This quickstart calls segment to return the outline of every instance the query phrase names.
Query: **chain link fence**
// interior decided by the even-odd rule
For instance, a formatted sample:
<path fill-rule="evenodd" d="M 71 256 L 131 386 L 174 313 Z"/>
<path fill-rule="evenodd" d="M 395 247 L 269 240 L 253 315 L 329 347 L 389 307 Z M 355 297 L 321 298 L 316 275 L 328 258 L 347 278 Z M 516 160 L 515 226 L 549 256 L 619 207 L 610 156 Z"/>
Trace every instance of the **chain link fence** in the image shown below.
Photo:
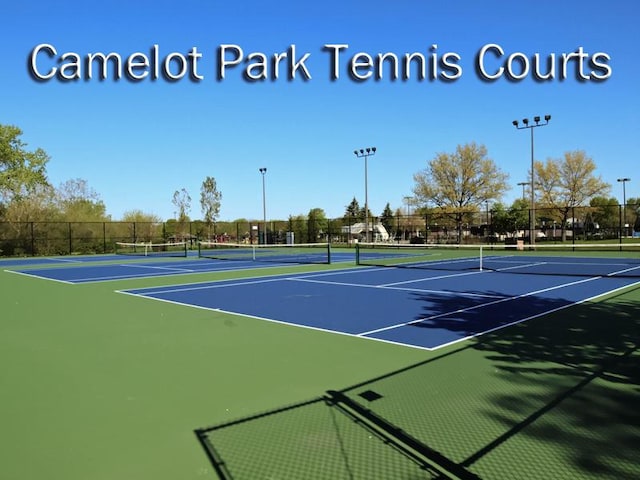
<path fill-rule="evenodd" d="M 0 222 L 0 256 L 25 256 L 112 253 L 117 242 L 135 242 L 158 243 L 174 241 L 187 241 L 192 248 L 197 248 L 197 240 L 253 244 L 272 243 L 276 244 L 329 242 L 338 245 L 351 245 L 358 242 L 437 243 L 514 243 L 518 240 L 529 241 L 530 210 L 487 210 L 458 210 L 430 209 L 426 213 L 388 217 L 371 217 L 367 226 L 364 219 L 353 216 L 334 219 L 293 217 L 288 220 L 218 222 L 210 226 L 201 221 L 183 222 L 172 220 L 165 222 Z M 537 242 L 618 241 L 629 238 L 640 238 L 640 215 L 633 208 L 625 208 L 620 204 L 599 207 L 539 208 L 535 210 L 535 234 Z"/>

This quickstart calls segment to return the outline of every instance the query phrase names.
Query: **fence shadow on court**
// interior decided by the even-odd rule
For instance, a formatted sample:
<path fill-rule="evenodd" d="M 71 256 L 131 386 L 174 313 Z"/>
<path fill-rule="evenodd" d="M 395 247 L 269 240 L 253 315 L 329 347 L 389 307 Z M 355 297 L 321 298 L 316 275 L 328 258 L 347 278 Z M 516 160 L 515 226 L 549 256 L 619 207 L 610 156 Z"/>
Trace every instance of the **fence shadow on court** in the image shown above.
<path fill-rule="evenodd" d="M 195 431 L 220 478 L 241 480 L 258 478 L 307 479 L 400 479 L 407 480 L 437 478 L 631 478 L 640 468 L 636 447 L 640 432 L 640 351 L 640 304 L 637 291 L 612 297 L 603 302 L 587 302 L 553 314 L 482 335 L 461 346 L 454 346 L 421 362 L 304 403 L 224 424 Z M 464 336 L 474 334 L 483 314 L 475 312 L 458 322 L 447 317 L 435 318 L 414 328 L 444 328 Z M 437 302 L 436 311 L 447 312 L 460 308 L 459 298 L 424 294 L 414 299 L 427 304 L 431 318 Z M 563 301 L 532 297 L 527 302 L 546 312 L 559 306 Z"/>

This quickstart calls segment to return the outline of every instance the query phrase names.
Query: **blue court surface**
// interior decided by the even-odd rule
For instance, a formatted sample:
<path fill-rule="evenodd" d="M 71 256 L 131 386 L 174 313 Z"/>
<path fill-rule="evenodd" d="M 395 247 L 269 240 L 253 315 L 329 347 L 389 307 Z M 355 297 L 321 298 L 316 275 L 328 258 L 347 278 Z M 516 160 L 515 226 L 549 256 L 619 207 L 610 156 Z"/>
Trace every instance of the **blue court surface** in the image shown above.
<path fill-rule="evenodd" d="M 105 255 L 101 256 L 36 258 L 17 259 L 2 261 L 0 268 L 35 266 L 31 268 L 19 268 L 15 270 L 7 270 L 16 273 L 67 283 L 85 283 L 175 275 L 235 270 L 252 269 L 285 266 L 291 266 L 292 262 L 272 261 L 238 260 L 218 260 L 193 257 L 169 259 L 155 258 L 150 257 L 146 260 L 142 257 L 130 257 L 118 255 Z M 332 263 L 354 262 L 354 253 L 332 253 Z M 117 261 L 121 263 L 96 264 L 95 261 Z"/>
<path fill-rule="evenodd" d="M 640 284 L 636 278 L 592 277 L 533 275 L 488 271 L 450 272 L 388 268 L 363 267 L 358 269 L 274 276 L 122 291 L 121 293 L 292 325 L 426 349 L 434 349 L 503 327 L 542 316 L 626 287 Z"/>
<path fill-rule="evenodd" d="M 0 268 L 21 267 L 37 265 L 76 265 L 89 262 L 104 261 L 113 261 L 122 260 L 122 256 L 112 255 L 79 255 L 77 256 L 62 256 L 40 257 L 25 257 L 0 259 Z"/>

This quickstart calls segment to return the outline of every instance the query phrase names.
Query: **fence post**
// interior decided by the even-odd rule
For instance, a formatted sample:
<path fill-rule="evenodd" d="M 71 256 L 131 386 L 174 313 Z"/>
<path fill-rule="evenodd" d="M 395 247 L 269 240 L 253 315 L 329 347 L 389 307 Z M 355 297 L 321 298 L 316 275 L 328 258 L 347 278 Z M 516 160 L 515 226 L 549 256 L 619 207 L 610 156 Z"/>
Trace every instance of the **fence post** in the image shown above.
<path fill-rule="evenodd" d="M 572 244 L 575 245 L 576 239 L 576 228 L 575 207 L 571 207 L 572 217 Z"/>
<path fill-rule="evenodd" d="M 31 244 L 31 255 L 34 256 L 35 256 L 35 246 L 34 227 L 34 221 L 30 222 Z"/>
<path fill-rule="evenodd" d="M 425 213 L 425 244 L 427 244 L 429 239 L 429 218 L 428 213 Z"/>
<path fill-rule="evenodd" d="M 619 209 L 619 238 L 620 250 L 622 250 L 623 235 L 624 221 L 622 215 L 622 210 L 623 210 L 621 205 L 618 205 Z"/>

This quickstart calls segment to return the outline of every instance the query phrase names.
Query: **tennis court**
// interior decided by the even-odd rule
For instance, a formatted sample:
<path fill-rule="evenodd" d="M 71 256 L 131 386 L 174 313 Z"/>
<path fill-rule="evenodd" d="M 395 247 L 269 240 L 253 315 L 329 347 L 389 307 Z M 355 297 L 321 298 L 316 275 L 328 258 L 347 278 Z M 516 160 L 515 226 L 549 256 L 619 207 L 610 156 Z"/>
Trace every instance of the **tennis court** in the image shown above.
<path fill-rule="evenodd" d="M 293 262 L 252 251 L 225 250 L 175 258 L 105 256 L 6 262 L 0 272 L 8 321 L 2 324 L 2 358 L 15 366 L 1 375 L 7 410 L 5 452 L 12 452 L 3 462 L 13 478 L 34 478 L 47 471 L 55 478 L 128 478 L 135 472 L 145 478 L 298 479 L 482 478 L 487 479 L 531 478 L 629 478 L 639 467 L 633 439 L 640 438 L 640 418 L 637 414 L 640 319 L 638 250 L 602 249 L 598 251 L 483 251 L 428 246 L 360 245 L 357 250 L 331 251 L 332 264 Z M 25 462 L 36 452 L 39 462 Z"/>
<path fill-rule="evenodd" d="M 428 349 L 437 348 L 502 327 L 545 315 L 639 283 L 638 278 L 554 276 L 505 273 L 488 270 L 476 270 L 447 273 L 417 269 L 372 268 L 268 277 L 131 290 L 122 292 L 159 300 L 326 331 Z"/>
<path fill-rule="evenodd" d="M 215 244 L 216 248 L 199 249 L 195 251 L 186 250 L 184 244 L 177 248 L 166 249 L 165 245 L 159 245 L 163 249 L 155 251 L 146 244 L 125 244 L 128 249 L 121 249 L 119 254 L 113 255 L 66 257 L 54 257 L 39 259 L 19 259 L 0 262 L 0 266 L 10 269 L 11 272 L 71 284 L 109 281 L 166 276 L 282 267 L 290 265 L 321 264 L 353 262 L 354 253 L 346 251 L 330 251 L 328 244 L 298 244 L 294 246 L 280 245 L 260 245 Z"/>

